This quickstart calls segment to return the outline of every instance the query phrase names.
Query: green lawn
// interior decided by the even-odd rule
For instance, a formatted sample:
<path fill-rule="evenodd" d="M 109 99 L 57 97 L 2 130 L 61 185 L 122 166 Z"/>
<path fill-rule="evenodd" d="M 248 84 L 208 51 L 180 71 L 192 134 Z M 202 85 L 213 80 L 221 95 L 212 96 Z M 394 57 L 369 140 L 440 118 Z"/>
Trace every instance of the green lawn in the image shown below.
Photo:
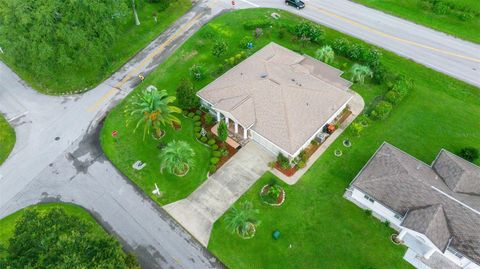
<path fill-rule="evenodd" d="M 152 14 L 159 9 L 160 4 L 143 1 L 138 9 L 138 13 L 141 25 L 136 27 L 132 16 L 130 21 L 122 28 L 123 34 L 119 36 L 109 50 L 105 52 L 105 56 L 110 60 L 107 65 L 100 64 L 100 58 L 98 63 L 93 62 L 89 65 L 82 68 L 75 68 L 75 70 L 59 70 L 55 75 L 49 76 L 36 76 L 34 72 L 22 68 L 18 68 L 15 63 L 8 60 L 0 55 L 0 60 L 4 61 L 24 80 L 32 87 L 42 93 L 53 95 L 67 94 L 73 91 L 85 91 L 95 86 L 107 78 L 167 28 L 188 10 L 191 6 L 191 0 L 179 0 L 172 1 L 169 7 L 163 11 L 157 13 L 158 23 L 154 22 Z"/>
<path fill-rule="evenodd" d="M 0 164 L 2 164 L 7 158 L 13 147 L 15 143 L 15 134 L 14 130 L 8 123 L 5 118 L 1 115 L 0 116 Z"/>
<path fill-rule="evenodd" d="M 137 132 L 133 132 L 131 128 L 126 128 L 124 111 L 125 101 L 111 112 L 105 121 L 101 136 L 101 142 L 104 152 L 115 165 L 119 169 L 132 180 L 147 194 L 161 205 L 166 204 L 184 198 L 199 186 L 206 178 L 210 162 L 211 149 L 197 141 L 194 136 L 194 127 L 193 120 L 185 118 L 181 115 L 178 115 L 182 122 L 182 127 L 179 131 L 169 127 L 166 128 L 166 134 L 159 142 L 150 135 L 143 140 L 143 131 L 141 127 Z M 194 150 L 196 155 L 194 165 L 185 177 L 179 177 L 165 172 L 160 174 L 160 167 L 159 156 L 160 150 L 156 147 L 161 143 L 167 143 L 173 140 L 182 140 L 188 142 Z M 132 168 L 132 165 L 137 159 L 147 163 L 146 167 L 139 171 Z M 155 182 L 163 194 L 161 197 L 151 194 L 155 187 Z M 117 130 L 119 134 L 116 140 L 111 136 L 112 130 Z M 147 84 L 162 85 L 146 80 Z"/>
<path fill-rule="evenodd" d="M 100 235 L 107 235 L 106 231 L 99 225 L 91 215 L 82 208 L 76 205 L 56 203 L 50 204 L 41 204 L 28 207 L 29 208 L 34 208 L 39 210 L 44 211 L 50 210 L 54 208 L 60 208 L 65 210 L 68 214 L 76 216 L 82 219 L 91 224 L 93 228 L 92 233 Z M 0 220 L 0 246 L 7 248 L 9 240 L 13 235 L 15 228 L 16 221 L 21 217 L 23 213 L 27 208 L 24 208 Z M 5 255 L 4 251 L 0 247 L 0 257 L 3 257 Z"/>
<path fill-rule="evenodd" d="M 459 17 L 462 12 L 460 12 L 453 14 L 439 14 L 434 12 L 428 4 L 426 4 L 426 0 L 404 0 L 400 1 L 396 0 L 352 0 L 365 5 L 417 23 L 473 42 L 480 43 L 480 35 L 478 34 L 480 30 L 480 15 L 478 15 L 469 20 L 465 21 Z M 449 1 L 456 4 L 456 5 L 468 8 L 480 14 L 480 1 L 476 0 L 451 0 Z"/>
<path fill-rule="evenodd" d="M 208 248 L 230 268 L 290 268 L 386 268 L 412 268 L 402 259 L 405 249 L 390 242 L 388 236 L 394 232 L 342 197 L 346 187 L 383 141 L 388 141 L 418 158 L 430 163 L 442 147 L 456 153 L 464 146 L 480 146 L 480 93 L 479 89 L 439 73 L 389 52 L 379 49 L 383 54 L 383 63 L 388 69 L 414 79 L 415 87 L 400 105 L 396 106 L 387 120 L 373 123 L 357 138 L 351 138 L 352 148 L 343 148 L 341 141 L 348 136 L 348 130 L 333 144 L 296 185 L 286 187 L 286 203 L 277 209 L 259 203 L 258 192 L 271 175 L 267 174 L 239 200 L 250 199 L 261 212 L 258 218 L 262 221 L 253 240 L 241 240 L 224 229 L 223 217 L 215 224 Z M 243 23 L 263 17 L 270 18 L 271 9 L 249 9 L 223 14 L 213 20 L 196 33 L 146 79 L 142 87 L 152 84 L 173 94 L 181 79 L 190 77 L 189 68 L 195 64 L 201 64 L 205 70 L 205 79 L 194 82 L 196 89 L 200 89 L 226 71 L 225 60 L 241 51 L 240 40 L 252 33 L 243 28 Z M 150 164 L 155 163 L 158 153 L 155 142 L 149 138 L 145 143 L 141 141 L 141 134 L 133 135 L 123 127 L 125 123 L 122 111 L 123 103 L 107 117 L 102 136 L 102 143 L 107 155 L 117 166 L 150 195 L 154 177 L 161 190 L 161 183 L 186 195 L 205 178 L 200 172 L 201 178 L 191 178 L 194 182 L 189 190 L 185 189 L 186 178 L 170 179 L 158 172 L 159 163 L 150 168 L 149 177 L 132 176 L 131 164 L 138 158 Z M 301 19 L 285 11 L 274 10 L 282 16 L 271 29 L 265 29 L 261 38 L 254 40 L 254 48 L 250 53 L 273 41 L 296 51 L 312 55 L 319 45 L 313 44 L 302 45 L 295 40 L 286 27 L 298 23 Z M 369 80 L 363 85 L 355 84 L 352 88 L 362 95 L 368 108 L 386 89 L 386 85 L 378 85 Z M 214 40 L 224 39 L 230 45 L 227 54 L 219 58 L 213 57 L 211 51 Z M 334 38 L 344 37 L 356 42 L 364 43 L 332 30 L 324 28 L 326 32 L 325 42 L 331 43 Z M 353 63 L 347 59 L 337 56 L 333 65 L 345 71 L 349 70 Z M 127 137 L 120 137 L 117 145 L 110 139 L 110 132 L 115 128 L 120 130 L 120 136 L 125 132 Z M 271 241 L 271 232 L 277 228 L 283 232 L 279 241 Z M 333 152 L 335 148 L 342 148 L 345 154 L 340 158 L 334 157 Z M 168 133 L 184 140 L 190 138 L 187 134 L 176 134 L 171 129 Z M 180 198 L 179 196 L 156 200 L 161 204 Z M 196 168 L 207 169 L 199 163 Z M 170 190 L 163 186 L 167 196 Z M 344 77 L 351 78 L 347 71 Z"/>

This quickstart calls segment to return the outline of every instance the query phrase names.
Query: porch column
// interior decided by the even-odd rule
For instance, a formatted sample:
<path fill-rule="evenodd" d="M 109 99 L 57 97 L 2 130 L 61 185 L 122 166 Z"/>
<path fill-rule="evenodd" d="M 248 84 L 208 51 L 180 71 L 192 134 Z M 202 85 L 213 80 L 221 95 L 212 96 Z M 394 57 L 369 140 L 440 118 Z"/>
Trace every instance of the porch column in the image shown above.
<path fill-rule="evenodd" d="M 217 121 L 218 123 L 221 119 L 221 115 L 220 112 L 216 111 Z"/>
<path fill-rule="evenodd" d="M 238 123 L 236 122 L 234 122 L 234 131 L 236 135 L 238 132 Z"/>
<path fill-rule="evenodd" d="M 403 229 L 397 237 L 399 240 L 403 240 L 403 237 L 406 235 L 407 231 L 408 230 Z"/>
<path fill-rule="evenodd" d="M 229 118 L 225 116 L 225 122 L 228 127 L 229 124 Z"/>
<path fill-rule="evenodd" d="M 435 252 L 436 251 L 435 248 L 433 248 L 429 250 L 424 256 L 425 259 L 429 259 Z"/>
<path fill-rule="evenodd" d="M 243 127 L 243 138 L 246 139 L 247 139 L 247 129 Z"/>

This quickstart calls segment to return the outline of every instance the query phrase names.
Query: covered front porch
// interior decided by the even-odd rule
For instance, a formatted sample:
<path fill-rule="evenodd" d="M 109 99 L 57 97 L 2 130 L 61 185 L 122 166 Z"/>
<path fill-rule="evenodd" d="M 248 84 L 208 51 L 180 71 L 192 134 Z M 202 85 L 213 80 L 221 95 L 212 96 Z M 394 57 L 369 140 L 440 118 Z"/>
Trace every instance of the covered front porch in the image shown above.
<path fill-rule="evenodd" d="M 226 124 L 228 128 L 228 137 L 226 143 L 232 147 L 236 149 L 240 147 L 245 145 L 249 140 L 248 135 L 248 128 L 243 126 L 233 119 L 223 114 L 218 111 L 215 111 L 217 120 L 217 122 L 211 129 L 212 133 L 218 136 L 218 128 L 221 120 L 223 120 Z"/>

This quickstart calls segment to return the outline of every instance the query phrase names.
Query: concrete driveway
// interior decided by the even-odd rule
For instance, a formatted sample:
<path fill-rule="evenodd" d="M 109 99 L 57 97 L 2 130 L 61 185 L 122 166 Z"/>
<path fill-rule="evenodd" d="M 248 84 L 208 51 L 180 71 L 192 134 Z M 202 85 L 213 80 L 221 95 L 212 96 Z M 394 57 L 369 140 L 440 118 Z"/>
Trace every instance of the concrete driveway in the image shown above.
<path fill-rule="evenodd" d="M 247 144 L 223 166 L 194 192 L 187 198 L 167 205 L 162 207 L 172 216 L 202 244 L 207 247 L 213 225 L 216 220 L 223 215 L 228 208 L 255 183 L 257 179 L 269 169 L 268 163 L 274 160 L 274 156 L 268 152 L 255 142 L 252 141 Z"/>

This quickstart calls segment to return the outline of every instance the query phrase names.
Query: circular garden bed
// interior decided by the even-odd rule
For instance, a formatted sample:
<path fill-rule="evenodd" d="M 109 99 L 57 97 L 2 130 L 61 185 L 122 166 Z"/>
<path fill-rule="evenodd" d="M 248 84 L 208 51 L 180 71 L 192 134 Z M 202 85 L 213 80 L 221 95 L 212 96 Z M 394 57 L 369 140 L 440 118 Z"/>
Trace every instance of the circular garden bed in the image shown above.
<path fill-rule="evenodd" d="M 239 228 L 237 228 L 237 235 L 238 235 L 243 239 L 250 239 L 254 237 L 256 232 L 256 228 L 254 224 L 249 222 L 247 224 L 247 230 L 245 234 L 243 234 L 241 233 Z"/>
<path fill-rule="evenodd" d="M 263 186 L 260 192 L 260 196 L 262 201 L 267 204 L 274 206 L 279 206 L 283 204 L 285 200 L 285 190 L 281 187 L 278 185 L 274 185 L 268 184 L 264 186 Z"/>

